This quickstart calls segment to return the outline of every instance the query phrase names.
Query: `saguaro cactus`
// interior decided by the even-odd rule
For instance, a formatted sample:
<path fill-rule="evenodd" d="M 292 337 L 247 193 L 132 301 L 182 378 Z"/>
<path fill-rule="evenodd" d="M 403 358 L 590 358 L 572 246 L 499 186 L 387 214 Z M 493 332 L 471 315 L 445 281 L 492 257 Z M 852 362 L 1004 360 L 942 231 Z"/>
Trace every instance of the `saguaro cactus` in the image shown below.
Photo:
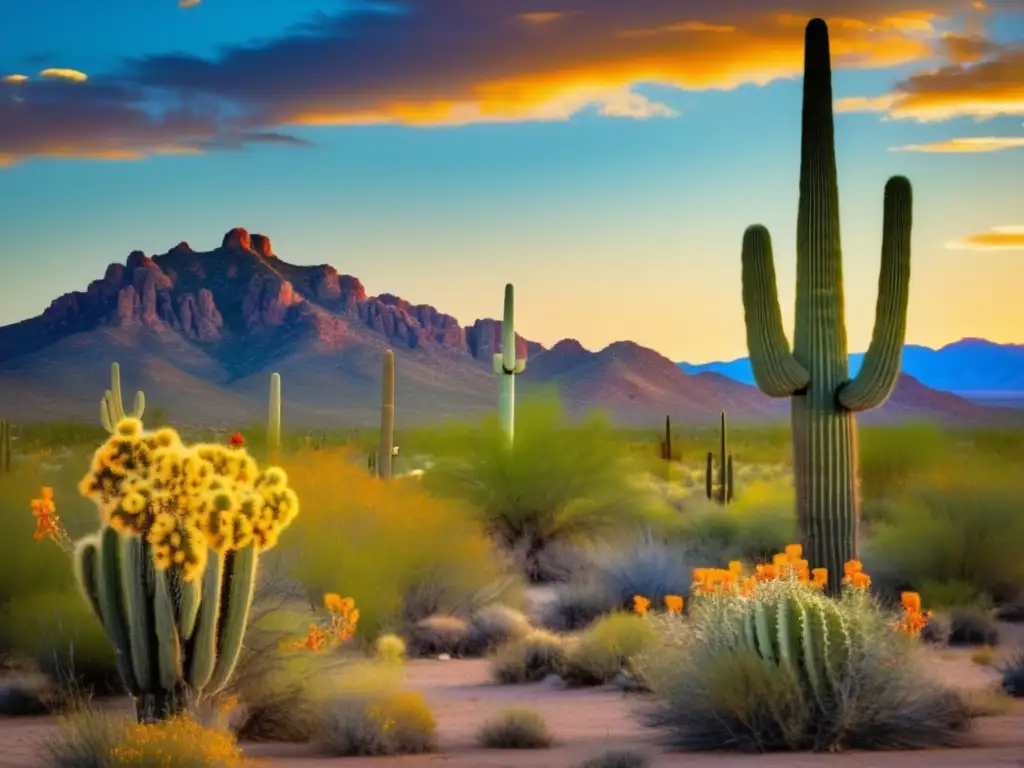
<path fill-rule="evenodd" d="M 721 505 L 725 505 L 731 502 L 734 496 L 733 456 L 728 452 L 727 431 L 727 419 L 726 412 L 722 411 L 720 415 L 720 436 L 719 459 L 717 469 L 717 482 L 715 476 L 715 465 L 713 453 L 709 452 L 707 456 L 706 473 L 705 481 L 707 498 Z"/>
<path fill-rule="evenodd" d="M 667 462 L 671 462 L 672 458 L 672 446 L 671 423 L 670 415 L 666 415 L 665 420 L 665 429 L 664 438 L 661 443 L 661 459 Z"/>
<path fill-rule="evenodd" d="M 501 330 L 501 352 L 494 355 L 493 362 L 494 370 L 500 377 L 499 413 L 502 428 L 510 443 L 514 438 L 515 397 L 515 375 L 522 373 L 526 366 L 526 360 L 518 358 L 514 322 L 514 286 L 510 283 L 505 286 L 503 319 Z"/>
<path fill-rule="evenodd" d="M 137 418 L 119 421 L 111 438 L 94 455 L 91 470 L 80 482 L 80 492 L 95 503 L 104 522 L 98 533 L 77 543 L 73 563 L 79 585 L 114 647 L 119 675 L 135 701 L 139 722 L 151 722 L 179 714 L 196 698 L 216 693 L 227 684 L 237 662 L 253 596 L 259 554 L 275 545 L 280 533 L 298 514 L 298 501 L 283 471 L 275 467 L 261 471 L 244 449 L 215 444 L 184 446 L 175 430 L 167 428 L 145 434 Z"/>
<path fill-rule="evenodd" d="M 266 439 L 268 456 L 273 455 L 280 450 L 281 442 L 281 416 L 282 412 L 281 399 L 281 378 L 280 373 L 271 373 L 269 394 L 267 435 Z"/>
<path fill-rule="evenodd" d="M 792 352 L 782 326 L 770 238 L 767 228 L 756 224 L 745 231 L 742 252 L 742 282 L 749 355 L 758 387 L 769 396 L 791 398 L 796 503 L 802 544 L 812 567 L 827 567 L 829 574 L 842 574 L 844 563 L 857 557 L 859 514 L 855 412 L 880 406 L 887 399 L 898 377 L 905 334 L 909 286 L 912 195 L 910 181 L 897 175 L 885 185 L 881 266 L 873 336 L 859 374 L 850 381 L 844 307 L 829 40 L 826 22 L 816 18 L 806 25 L 800 183 L 797 235 L 797 288 L 794 341 Z M 841 587 L 837 578 L 828 585 L 834 595 Z"/>
<path fill-rule="evenodd" d="M 12 448 L 11 423 L 6 420 L 0 420 L 0 475 L 9 473 L 11 470 Z"/>
<path fill-rule="evenodd" d="M 125 412 L 123 404 L 119 364 L 114 361 L 111 365 L 111 388 L 106 391 L 100 403 L 100 417 L 101 423 L 108 433 L 113 433 L 117 424 L 126 417 L 141 419 L 145 410 L 145 394 L 140 390 L 136 392 L 132 410 L 129 414 Z"/>
<path fill-rule="evenodd" d="M 386 480 L 391 479 L 393 472 L 395 408 L 395 360 L 393 351 L 389 349 L 383 353 L 382 368 L 381 401 L 381 423 L 376 470 L 379 477 Z"/>

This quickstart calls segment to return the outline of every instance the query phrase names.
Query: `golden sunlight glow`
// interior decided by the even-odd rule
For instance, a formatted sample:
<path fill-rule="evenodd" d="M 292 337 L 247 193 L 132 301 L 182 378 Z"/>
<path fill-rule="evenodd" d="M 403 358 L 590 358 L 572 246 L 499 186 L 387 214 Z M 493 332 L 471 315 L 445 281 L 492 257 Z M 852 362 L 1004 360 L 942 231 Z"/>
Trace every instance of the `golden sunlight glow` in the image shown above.
<path fill-rule="evenodd" d="M 891 148 L 890 151 L 904 151 L 938 153 L 983 153 L 1015 148 L 1024 148 L 1024 136 L 1018 137 L 963 137 L 925 144 L 914 144 Z"/>
<path fill-rule="evenodd" d="M 946 247 L 951 250 L 999 251 L 1006 250 L 1024 250 L 1024 226 L 1004 226 L 1002 227 L 993 227 L 990 231 L 969 235 L 950 243 Z"/>
<path fill-rule="evenodd" d="M 85 82 L 89 77 L 84 73 L 74 69 L 64 68 L 47 68 L 40 72 L 39 76 L 43 78 L 58 79 L 76 82 Z"/>
<path fill-rule="evenodd" d="M 11 74 L 0 78 L 0 82 L 11 84 L 20 84 L 28 81 L 29 77 L 23 74 Z"/>

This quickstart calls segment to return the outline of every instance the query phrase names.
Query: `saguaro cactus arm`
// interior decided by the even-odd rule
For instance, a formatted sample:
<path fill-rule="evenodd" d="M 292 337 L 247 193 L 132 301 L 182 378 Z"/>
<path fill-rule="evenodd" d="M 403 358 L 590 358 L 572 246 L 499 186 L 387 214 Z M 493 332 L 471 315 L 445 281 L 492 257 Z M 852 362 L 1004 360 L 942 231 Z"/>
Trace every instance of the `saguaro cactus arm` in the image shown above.
<path fill-rule="evenodd" d="M 742 289 L 748 350 L 755 380 L 762 392 L 773 397 L 788 397 L 806 388 L 810 382 L 810 373 L 793 357 L 782 323 L 781 310 L 779 304 L 770 233 L 763 225 L 753 225 L 744 232 L 742 251 Z"/>
<path fill-rule="evenodd" d="M 882 254 L 875 322 L 871 341 L 859 373 L 852 381 L 840 386 L 838 393 L 838 402 L 849 411 L 862 411 L 880 406 L 887 400 L 898 378 L 905 336 L 909 290 L 912 216 L 912 190 L 910 182 L 904 177 L 896 176 L 888 180 L 885 189 Z"/>

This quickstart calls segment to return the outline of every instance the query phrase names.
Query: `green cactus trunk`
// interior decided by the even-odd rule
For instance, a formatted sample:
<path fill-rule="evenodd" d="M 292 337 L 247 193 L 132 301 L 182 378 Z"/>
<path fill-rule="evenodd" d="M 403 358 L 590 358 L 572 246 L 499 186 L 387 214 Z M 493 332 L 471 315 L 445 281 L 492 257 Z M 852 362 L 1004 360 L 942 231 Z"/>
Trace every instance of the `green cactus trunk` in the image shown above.
<path fill-rule="evenodd" d="M 11 472 L 12 450 L 11 423 L 6 420 L 0 420 L 0 475 L 7 474 Z"/>
<path fill-rule="evenodd" d="M 388 480 L 392 478 L 393 472 L 394 427 L 395 423 L 395 362 L 393 350 L 388 349 L 383 353 L 382 370 L 381 401 L 381 421 L 377 465 L 377 474 L 381 479 Z"/>
<path fill-rule="evenodd" d="M 202 579 L 184 583 L 173 569 L 159 571 L 154 567 L 147 542 L 137 536 L 123 535 L 106 525 L 98 535 L 84 539 L 75 550 L 74 570 L 79 585 L 113 645 L 117 667 L 125 687 L 135 700 L 137 719 L 144 724 L 180 715 L 198 698 L 215 694 L 227 684 L 239 657 L 253 596 L 258 556 L 254 544 L 222 556 L 212 551 Z"/>
<path fill-rule="evenodd" d="M 714 500 L 714 459 L 713 452 L 708 451 L 706 459 L 705 478 L 705 484 L 706 496 L 708 500 Z"/>
<path fill-rule="evenodd" d="M 517 358 L 516 337 L 514 322 L 514 286 L 510 283 L 505 286 L 503 319 L 501 330 L 501 352 L 494 355 L 493 362 L 494 372 L 500 376 L 499 414 L 501 427 L 509 443 L 514 441 L 515 402 L 515 376 L 525 370 L 526 360 Z"/>
<path fill-rule="evenodd" d="M 663 449 L 663 461 L 671 462 L 673 457 L 672 450 L 672 443 L 671 422 L 670 415 L 666 415 L 665 420 L 665 435 Z"/>
<path fill-rule="evenodd" d="M 830 593 L 838 595 L 844 563 L 857 557 L 859 516 L 856 431 L 853 413 L 883 405 L 896 381 L 905 334 L 909 276 L 912 191 L 909 182 L 901 177 L 890 178 L 885 187 L 882 262 L 874 333 L 860 373 L 852 382 L 849 377 L 840 238 L 838 188 L 835 155 L 829 39 L 826 23 L 818 18 L 808 23 L 805 40 L 800 188 L 797 237 L 797 290 L 794 342 L 791 353 L 781 323 L 770 237 L 763 225 L 752 226 L 745 232 L 743 246 L 743 292 L 750 359 L 758 386 L 772 397 L 791 397 L 796 502 L 801 541 L 811 566 L 828 568 Z"/>
<path fill-rule="evenodd" d="M 735 496 L 734 475 L 734 465 L 732 455 L 730 454 L 727 459 L 726 484 L 727 482 L 726 502 L 727 504 L 732 502 Z"/>
<path fill-rule="evenodd" d="M 281 378 L 280 373 L 271 373 L 268 407 L 268 419 L 266 440 L 268 457 L 276 455 L 279 451 L 281 446 L 281 429 L 282 415 L 281 392 Z"/>
<path fill-rule="evenodd" d="M 145 410 L 145 395 L 141 390 L 136 392 L 132 410 L 129 414 L 124 411 L 123 403 L 119 364 L 114 361 L 111 365 L 111 388 L 107 390 L 100 402 L 100 416 L 101 424 L 107 432 L 113 433 L 116 424 L 126 417 L 141 419 Z"/>
<path fill-rule="evenodd" d="M 719 495 L 719 503 L 724 506 L 729 500 L 727 465 L 729 458 L 727 448 L 727 419 L 726 412 L 722 411 L 720 415 L 720 439 L 718 473 Z"/>

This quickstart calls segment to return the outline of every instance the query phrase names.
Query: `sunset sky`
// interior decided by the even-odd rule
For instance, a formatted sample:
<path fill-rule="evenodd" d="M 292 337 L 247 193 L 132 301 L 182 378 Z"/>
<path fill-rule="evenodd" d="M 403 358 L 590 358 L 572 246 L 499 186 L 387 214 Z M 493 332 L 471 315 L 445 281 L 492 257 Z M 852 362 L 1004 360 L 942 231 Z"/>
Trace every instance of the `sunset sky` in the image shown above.
<path fill-rule="evenodd" d="M 794 286 L 802 33 L 809 17 L 828 19 L 832 38 L 849 334 L 852 351 L 864 349 L 870 337 L 879 261 L 883 183 L 889 175 L 904 174 L 914 183 L 915 198 L 909 341 L 937 346 L 969 335 L 1024 343 L 1024 2 L 1018 0 L 395 0 L 385 3 L 332 0 L 51 0 L 5 4 L 0 14 L 0 260 L 0 325 L 40 313 L 55 295 L 84 287 L 135 248 L 158 255 L 182 240 L 209 251 L 235 225 L 268 235 L 281 258 L 299 264 L 329 263 L 361 278 L 370 293 L 390 292 L 453 314 L 464 323 L 500 313 L 504 282 L 516 283 L 519 331 L 546 344 L 571 336 L 593 349 L 628 338 L 682 361 L 727 359 L 745 355 L 740 285 L 740 244 L 745 226 L 762 222 L 773 232 L 784 312 L 791 328 Z"/>

